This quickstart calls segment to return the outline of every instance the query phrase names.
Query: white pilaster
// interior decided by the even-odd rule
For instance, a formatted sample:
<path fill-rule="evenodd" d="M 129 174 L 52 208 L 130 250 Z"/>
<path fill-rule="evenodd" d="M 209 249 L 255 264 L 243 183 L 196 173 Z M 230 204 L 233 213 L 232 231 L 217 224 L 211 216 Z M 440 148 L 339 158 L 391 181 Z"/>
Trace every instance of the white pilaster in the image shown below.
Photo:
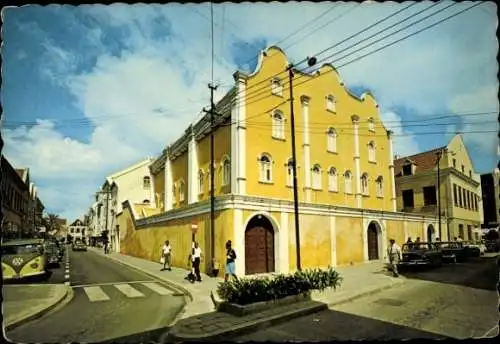
<path fill-rule="evenodd" d="M 231 194 L 238 194 L 238 181 L 239 161 L 242 157 L 239 156 L 238 134 L 237 130 L 238 124 L 237 110 L 237 106 L 236 102 L 232 104 L 231 111 L 231 176 L 230 180 L 231 184 Z"/>
<path fill-rule="evenodd" d="M 164 203 L 165 211 L 170 211 L 173 207 L 173 182 L 170 156 L 167 156 L 167 158 L 165 162 L 165 199 Z"/>
<path fill-rule="evenodd" d="M 381 240 L 381 252 L 380 257 L 383 258 L 386 254 L 388 242 L 387 231 L 387 220 L 382 220 L 381 223 Z M 401 245 L 401 243 L 398 244 Z"/>
<path fill-rule="evenodd" d="M 191 136 L 190 140 L 188 144 L 188 204 L 194 203 L 198 201 L 198 191 L 199 185 L 197 175 L 198 177 L 198 168 L 197 145 L 196 140 L 193 132 L 191 132 Z"/>
<path fill-rule="evenodd" d="M 289 253 L 288 234 L 289 230 L 288 225 L 288 219 L 289 217 L 287 212 L 282 211 L 280 215 L 280 229 L 278 234 L 279 236 L 279 242 L 278 246 L 279 252 L 279 273 L 289 273 Z"/>
<path fill-rule="evenodd" d="M 392 135 L 392 131 L 388 130 L 390 131 L 387 131 L 387 135 L 389 143 L 389 171 L 391 187 L 391 195 L 392 209 L 395 213 L 397 211 L 396 194 L 395 184 L 394 165 L 393 146 Z"/>
<path fill-rule="evenodd" d="M 155 194 L 155 179 L 150 169 L 147 170 L 149 171 L 150 183 L 149 198 L 151 207 L 159 205 L 156 203 Z M 117 204 L 117 210 L 121 211 L 122 210 L 122 206 L 121 204 Z"/>
<path fill-rule="evenodd" d="M 357 203 L 357 208 L 362 208 L 361 180 L 360 179 L 361 175 L 360 166 L 359 141 L 359 116 L 353 115 L 351 118 L 353 124 L 354 140 L 354 155 L 353 157 L 355 165 L 355 170 L 354 177 L 355 175 L 356 184 L 355 182 L 356 188 L 355 195 Z"/>
<path fill-rule="evenodd" d="M 231 158 L 235 166 L 231 171 L 234 171 L 236 184 L 235 193 L 241 195 L 246 195 L 246 112 L 246 76 L 239 72 L 236 72 L 233 76 L 236 83 L 236 105 L 234 109 L 234 119 L 232 122 L 232 131 L 235 130 L 234 147 L 234 151 L 232 147 L 232 154 Z"/>
<path fill-rule="evenodd" d="M 304 169 L 303 176 L 304 174 L 305 190 L 305 201 L 310 204 L 311 200 L 311 164 L 310 151 L 309 128 L 309 104 L 310 98 L 306 96 L 301 96 L 301 105 L 303 124 L 303 149 Z"/>
<path fill-rule="evenodd" d="M 362 223 L 362 227 L 363 247 L 363 258 L 364 262 L 368 262 L 369 261 L 368 250 L 368 235 L 367 230 L 369 222 L 369 219 L 363 218 Z"/>
<path fill-rule="evenodd" d="M 234 243 L 233 247 L 236 252 L 237 258 L 235 261 L 236 273 L 239 277 L 245 275 L 245 229 L 243 226 L 243 210 L 239 209 L 233 209 L 233 227 L 234 231 L 233 235 L 234 239 Z"/>
<path fill-rule="evenodd" d="M 335 216 L 331 215 L 330 216 L 330 240 L 331 261 L 330 263 L 332 267 L 336 267 L 337 265 L 337 254 L 336 233 L 336 220 Z"/>

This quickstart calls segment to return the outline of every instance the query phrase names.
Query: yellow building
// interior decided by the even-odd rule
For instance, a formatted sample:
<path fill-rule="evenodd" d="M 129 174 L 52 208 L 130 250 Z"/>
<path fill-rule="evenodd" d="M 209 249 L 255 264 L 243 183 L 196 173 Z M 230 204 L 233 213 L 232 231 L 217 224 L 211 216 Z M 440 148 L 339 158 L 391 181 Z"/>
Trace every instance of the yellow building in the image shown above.
<path fill-rule="evenodd" d="M 234 75 L 235 85 L 216 105 L 217 117 L 215 133 L 215 183 L 216 205 L 215 232 L 210 232 L 209 115 L 191 125 L 179 139 L 167 147 L 151 167 L 157 206 L 163 209 L 160 214 L 141 218 L 139 209 L 126 202 L 119 227 L 126 229 L 122 237 L 122 252 L 158 261 L 162 242 L 168 238 L 173 244 L 175 266 L 185 266 L 191 243 L 192 227 L 205 255 L 203 271 L 209 271 L 213 256 L 224 266 L 226 240 L 231 240 L 237 253 L 236 268 L 239 275 L 270 272 L 286 272 L 296 269 L 296 253 L 291 160 L 289 84 L 285 69 L 288 64 L 285 54 L 278 47 L 271 47 L 261 53 L 256 69 L 250 76 L 238 70 Z M 302 268 L 334 266 L 383 259 L 387 241 L 391 236 L 401 243 L 408 237 L 423 236 L 428 227 L 437 227 L 436 217 L 397 213 L 391 133 L 381 123 L 377 102 L 369 92 L 358 98 L 347 90 L 332 65 L 323 65 L 315 74 L 306 74 L 296 70 L 294 78 L 294 102 L 299 200 L 300 204 L 300 241 Z"/>
<path fill-rule="evenodd" d="M 395 164 L 397 199 L 397 210 L 414 213 L 437 215 L 440 202 L 441 215 L 447 217 L 447 223 L 441 230 L 441 234 L 429 232 L 426 237 L 445 236 L 452 238 L 460 236 L 463 240 L 478 240 L 483 217 L 481 183 L 480 175 L 474 172 L 474 168 L 461 136 L 457 134 L 447 146 L 395 160 Z M 439 186 L 440 199 L 438 195 L 438 160 L 439 162 Z"/>

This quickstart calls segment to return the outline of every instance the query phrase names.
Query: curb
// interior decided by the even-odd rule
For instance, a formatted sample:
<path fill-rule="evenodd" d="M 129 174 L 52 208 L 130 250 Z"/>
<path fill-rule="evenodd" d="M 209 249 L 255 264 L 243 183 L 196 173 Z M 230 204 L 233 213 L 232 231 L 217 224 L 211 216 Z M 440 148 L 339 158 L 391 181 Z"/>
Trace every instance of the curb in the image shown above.
<path fill-rule="evenodd" d="M 295 318 L 315 313 L 327 309 L 328 305 L 324 303 L 320 303 L 316 302 L 316 304 L 297 310 L 290 311 L 269 317 L 270 318 L 256 320 L 251 322 L 242 324 L 226 330 L 222 330 L 211 334 L 201 335 L 187 335 L 175 334 L 175 329 L 172 330 L 167 337 L 167 341 L 181 342 L 198 341 L 202 340 L 205 341 L 210 341 L 221 342 L 225 341 L 229 338 L 248 333 L 264 329 Z"/>
<path fill-rule="evenodd" d="M 68 286 L 65 286 L 65 293 L 53 303 L 49 306 L 33 314 L 27 316 L 12 323 L 4 326 L 5 332 L 10 331 L 26 323 L 41 317 L 55 308 L 66 300 L 70 301 L 72 297 L 72 288 Z"/>
<path fill-rule="evenodd" d="M 172 281 L 156 275 L 146 270 L 126 262 L 124 262 L 120 260 L 107 255 L 100 254 L 96 252 L 93 253 L 95 253 L 120 264 L 132 268 L 145 274 L 156 279 L 159 279 L 173 289 L 175 289 L 179 292 L 180 292 L 189 298 L 191 302 L 192 302 L 194 298 L 190 291 L 181 285 L 176 282 Z"/>

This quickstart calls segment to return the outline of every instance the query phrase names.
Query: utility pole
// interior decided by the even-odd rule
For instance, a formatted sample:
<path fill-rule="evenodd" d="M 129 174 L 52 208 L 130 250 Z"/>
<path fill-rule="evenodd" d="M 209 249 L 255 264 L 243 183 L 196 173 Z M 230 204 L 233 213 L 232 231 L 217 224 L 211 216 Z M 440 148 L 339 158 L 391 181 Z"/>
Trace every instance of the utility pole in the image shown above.
<path fill-rule="evenodd" d="M 210 204 L 211 208 L 210 219 L 210 256 L 212 259 L 212 264 L 210 268 L 212 271 L 215 263 L 215 196 L 215 171 L 214 164 L 215 166 L 214 147 L 214 136 L 215 116 L 214 91 L 218 87 L 212 84 L 208 84 L 211 93 L 210 98 L 211 105 L 209 111 L 203 110 L 207 113 L 210 113 L 210 180 Z"/>
<path fill-rule="evenodd" d="M 300 236 L 299 221 L 298 196 L 296 162 L 297 161 L 296 156 L 295 129 L 294 107 L 293 88 L 293 66 L 291 63 L 287 68 L 289 76 L 290 107 L 291 127 L 292 154 L 292 161 L 293 183 L 294 206 L 295 222 L 296 252 L 297 266 L 297 270 L 301 272 Z M 306 170 L 305 173 L 309 173 Z"/>

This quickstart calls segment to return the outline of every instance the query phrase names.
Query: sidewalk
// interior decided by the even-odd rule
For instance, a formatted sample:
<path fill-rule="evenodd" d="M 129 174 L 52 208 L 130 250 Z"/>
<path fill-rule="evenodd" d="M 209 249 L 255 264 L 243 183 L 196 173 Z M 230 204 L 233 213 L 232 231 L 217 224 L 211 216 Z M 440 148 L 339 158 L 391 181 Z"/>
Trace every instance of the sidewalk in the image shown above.
<path fill-rule="evenodd" d="M 33 284 L 29 285 L 6 285 L 2 286 L 4 326 L 6 331 L 10 330 L 25 323 L 41 316 L 53 309 L 63 301 L 69 301 L 72 295 L 70 287 L 60 284 Z"/>
<path fill-rule="evenodd" d="M 219 340 L 257 328 L 266 327 L 282 321 L 322 310 L 328 307 L 351 301 L 357 298 L 381 291 L 404 283 L 405 277 L 394 278 L 386 271 L 383 262 L 373 262 L 336 268 L 343 280 L 341 287 L 336 290 L 331 289 L 321 293 L 316 291 L 312 293 L 312 301 L 303 302 L 245 316 L 239 317 L 226 313 L 215 311 L 214 301 L 220 302 L 215 292 L 219 282 L 223 282 L 223 278 L 212 278 L 202 273 L 202 283 L 191 284 L 184 279 L 187 274 L 187 270 L 173 267 L 171 271 L 162 271 L 159 263 L 114 252 L 106 255 L 100 250 L 89 247 L 89 251 L 95 252 L 121 263 L 132 267 L 163 281 L 172 288 L 183 292 L 192 300 L 187 304 L 182 314 L 178 318 L 169 335 L 170 339 L 181 340 Z M 212 291 L 215 298 L 213 302 L 210 296 Z"/>

